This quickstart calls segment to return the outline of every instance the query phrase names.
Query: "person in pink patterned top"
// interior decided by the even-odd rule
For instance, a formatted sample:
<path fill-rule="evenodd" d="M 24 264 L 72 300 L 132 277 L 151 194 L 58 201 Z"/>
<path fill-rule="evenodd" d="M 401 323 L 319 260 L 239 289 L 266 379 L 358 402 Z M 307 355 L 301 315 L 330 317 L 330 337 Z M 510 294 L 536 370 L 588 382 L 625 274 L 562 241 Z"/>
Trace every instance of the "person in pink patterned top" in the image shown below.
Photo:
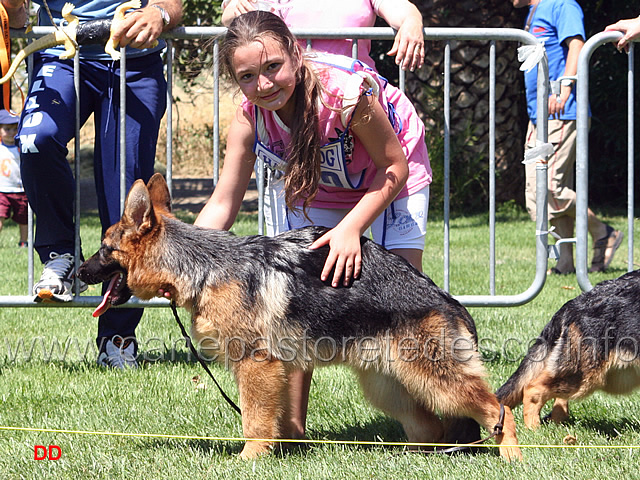
<path fill-rule="evenodd" d="M 322 225 L 331 229 L 309 248 L 318 248 L 328 245 L 330 250 L 321 278 L 335 287 L 348 284 L 359 275 L 361 267 L 360 237 L 370 228 L 375 241 L 407 259 L 416 268 L 421 270 L 426 228 L 431 171 L 424 136 L 424 126 L 406 96 L 360 62 L 343 56 L 306 53 L 278 15 L 263 11 L 254 11 L 237 17 L 230 26 L 221 49 L 221 60 L 245 96 L 233 119 L 228 134 L 224 167 L 215 190 L 196 220 L 196 224 L 206 228 L 230 229 L 239 210 L 257 158 L 265 162 L 269 178 L 279 186 L 286 210 L 274 223 L 283 230 L 311 224 Z M 292 409 L 289 435 L 293 438 L 303 437 L 306 403 L 311 377 L 308 373 L 303 381 L 290 379 L 292 390 L 300 390 L 290 400 Z"/>
<path fill-rule="evenodd" d="M 639 17 L 630 19 L 622 19 L 614 24 L 608 25 L 605 29 L 605 31 L 621 31 L 624 35 L 617 41 L 616 47 L 621 51 L 623 50 L 628 51 L 629 47 L 629 42 L 636 40 L 640 35 L 640 15 Z"/>
<path fill-rule="evenodd" d="M 396 64 L 407 70 L 413 70 L 422 66 L 425 57 L 422 16 L 416 6 L 408 0 L 233 0 L 224 0 L 223 5 L 222 23 L 227 27 L 237 15 L 260 9 L 270 11 L 281 17 L 290 28 L 323 28 L 327 29 L 359 27 L 373 27 L 378 15 L 397 31 L 392 48 L 387 54 L 396 57 Z M 313 50 L 350 56 L 352 51 L 352 41 L 347 39 L 316 39 L 311 42 Z M 358 42 L 358 58 L 370 67 L 375 68 L 375 62 L 370 58 L 371 40 L 361 39 Z"/>

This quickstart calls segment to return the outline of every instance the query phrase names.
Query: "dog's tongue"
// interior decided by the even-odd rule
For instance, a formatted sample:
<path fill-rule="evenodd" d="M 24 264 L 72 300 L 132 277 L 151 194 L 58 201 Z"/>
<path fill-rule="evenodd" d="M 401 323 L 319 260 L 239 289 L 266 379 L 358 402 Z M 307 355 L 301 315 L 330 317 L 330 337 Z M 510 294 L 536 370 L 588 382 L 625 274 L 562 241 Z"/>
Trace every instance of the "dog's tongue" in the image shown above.
<path fill-rule="evenodd" d="M 93 317 L 98 317 L 103 314 L 111 307 L 110 298 L 112 292 L 120 276 L 116 274 L 110 281 L 106 292 L 105 293 L 101 302 L 93 312 Z"/>

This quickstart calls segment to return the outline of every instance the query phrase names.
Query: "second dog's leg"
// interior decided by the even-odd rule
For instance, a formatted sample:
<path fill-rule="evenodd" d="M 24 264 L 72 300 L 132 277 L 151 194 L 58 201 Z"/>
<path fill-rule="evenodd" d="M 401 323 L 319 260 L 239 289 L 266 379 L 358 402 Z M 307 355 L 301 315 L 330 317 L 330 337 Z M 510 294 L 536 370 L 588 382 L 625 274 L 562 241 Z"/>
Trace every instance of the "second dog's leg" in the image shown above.
<path fill-rule="evenodd" d="M 267 439 L 281 438 L 281 421 L 286 405 L 286 400 L 285 396 L 287 383 L 286 372 L 282 362 L 272 360 L 258 361 L 244 359 L 234 365 L 233 369 L 238 385 L 240 396 L 240 406 L 242 413 L 243 434 L 247 438 L 265 439 L 266 440 L 247 441 L 239 457 L 245 459 L 254 458 L 263 454 L 270 453 L 275 446 L 275 442 Z"/>
<path fill-rule="evenodd" d="M 549 417 L 553 422 L 557 423 L 561 423 L 569 418 L 569 401 L 566 399 L 556 398 L 551 412 Z"/>

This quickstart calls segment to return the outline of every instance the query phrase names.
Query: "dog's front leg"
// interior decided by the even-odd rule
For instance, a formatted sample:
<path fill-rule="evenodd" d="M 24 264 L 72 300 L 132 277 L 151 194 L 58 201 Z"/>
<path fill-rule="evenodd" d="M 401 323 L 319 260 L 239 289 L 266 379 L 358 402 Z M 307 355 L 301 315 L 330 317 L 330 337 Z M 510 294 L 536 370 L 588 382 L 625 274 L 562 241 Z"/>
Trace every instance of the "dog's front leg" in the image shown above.
<path fill-rule="evenodd" d="M 250 459 L 271 452 L 275 446 L 273 439 L 281 438 L 281 424 L 286 405 L 287 373 L 282 362 L 278 360 L 256 357 L 246 358 L 235 364 L 233 368 L 239 390 L 242 415 L 243 434 L 247 438 L 255 438 L 260 440 L 252 441 L 247 441 L 240 455 L 244 459 Z"/>

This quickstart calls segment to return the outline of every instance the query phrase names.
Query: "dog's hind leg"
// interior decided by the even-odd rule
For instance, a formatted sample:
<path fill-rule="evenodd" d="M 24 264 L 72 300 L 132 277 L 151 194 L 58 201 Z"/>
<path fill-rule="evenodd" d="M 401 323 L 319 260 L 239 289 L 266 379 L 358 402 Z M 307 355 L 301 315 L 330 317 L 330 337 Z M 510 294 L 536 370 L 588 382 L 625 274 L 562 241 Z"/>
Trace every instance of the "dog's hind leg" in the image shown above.
<path fill-rule="evenodd" d="M 441 442 L 444 432 L 442 423 L 436 415 L 417 402 L 409 393 L 404 386 L 394 378 L 370 369 L 371 370 L 357 370 L 363 392 L 368 401 L 374 406 L 401 423 L 405 431 L 409 443 L 432 443 Z"/>
<path fill-rule="evenodd" d="M 440 393 L 444 395 L 449 395 L 452 409 L 447 413 L 452 414 L 457 413 L 472 418 L 492 433 L 500 418 L 500 405 L 495 395 L 490 392 L 487 384 L 482 378 L 470 376 L 465 377 L 463 373 L 458 379 L 460 383 L 443 386 L 449 393 Z M 494 437 L 496 442 L 499 446 L 500 455 L 509 461 L 523 459 L 517 441 L 514 417 L 509 407 L 504 405 L 504 417 L 502 425 L 502 431 Z"/>
<path fill-rule="evenodd" d="M 484 371 L 479 360 L 471 358 L 466 362 L 450 363 L 446 369 L 432 361 L 427 359 L 411 362 L 395 362 L 394 370 L 400 380 L 411 394 L 425 405 L 432 406 L 446 416 L 470 417 L 492 433 L 500 418 L 500 405 L 495 395 L 491 393 L 487 384 L 483 377 Z M 513 415 L 510 409 L 505 405 L 505 414 L 501 433 L 494 437 L 499 446 L 500 455 L 509 461 L 521 459 L 522 455 L 518 446 Z"/>
<path fill-rule="evenodd" d="M 282 417 L 286 409 L 287 373 L 282 362 L 274 360 L 257 361 L 252 359 L 244 359 L 233 365 L 233 371 L 238 385 L 240 397 L 240 407 L 242 411 L 242 419 L 243 433 L 246 438 L 255 438 L 261 440 L 247 441 L 239 457 L 245 459 L 251 459 L 263 454 L 270 453 L 277 444 L 273 439 L 281 438 L 281 425 Z"/>
<path fill-rule="evenodd" d="M 550 413 L 547 418 L 552 421 L 556 423 L 561 423 L 565 421 L 569 418 L 569 400 L 561 398 L 555 398 L 554 404 Z"/>

